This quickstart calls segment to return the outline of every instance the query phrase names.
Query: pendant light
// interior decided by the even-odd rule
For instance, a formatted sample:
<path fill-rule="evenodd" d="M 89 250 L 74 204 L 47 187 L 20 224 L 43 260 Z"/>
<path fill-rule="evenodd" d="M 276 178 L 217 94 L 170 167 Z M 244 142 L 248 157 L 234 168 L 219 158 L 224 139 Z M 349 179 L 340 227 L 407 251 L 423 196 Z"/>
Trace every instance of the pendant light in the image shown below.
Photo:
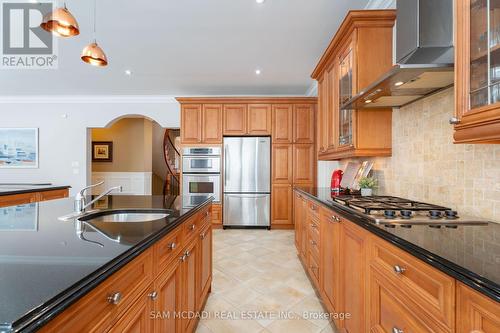
<path fill-rule="evenodd" d="M 66 3 L 64 3 L 64 7 L 60 7 L 49 13 L 44 16 L 41 24 L 41 28 L 58 36 L 63 37 L 71 37 L 79 35 L 79 27 L 77 22 L 73 15 L 69 11 L 66 6 Z"/>
<path fill-rule="evenodd" d="M 100 67 L 104 67 L 108 65 L 108 61 L 106 56 L 104 52 L 98 44 L 97 45 L 96 38 L 96 0 L 94 0 L 94 41 L 85 47 L 82 52 L 81 57 L 82 61 L 94 66 Z"/>

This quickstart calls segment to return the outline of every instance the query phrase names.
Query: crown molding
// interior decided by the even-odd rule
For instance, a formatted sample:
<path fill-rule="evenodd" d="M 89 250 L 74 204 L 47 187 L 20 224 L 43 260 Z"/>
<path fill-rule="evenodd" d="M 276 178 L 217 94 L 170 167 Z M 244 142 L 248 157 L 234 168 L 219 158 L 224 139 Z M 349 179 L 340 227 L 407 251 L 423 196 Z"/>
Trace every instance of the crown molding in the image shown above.
<path fill-rule="evenodd" d="M 174 96 L 149 95 L 73 95 L 57 95 L 51 96 L 45 95 L 39 96 L 32 95 L 28 96 L 0 96 L 0 104 L 31 104 L 35 103 L 58 104 L 74 103 L 83 104 L 118 104 L 122 103 L 133 104 L 164 104 L 173 103 L 178 104 Z"/>

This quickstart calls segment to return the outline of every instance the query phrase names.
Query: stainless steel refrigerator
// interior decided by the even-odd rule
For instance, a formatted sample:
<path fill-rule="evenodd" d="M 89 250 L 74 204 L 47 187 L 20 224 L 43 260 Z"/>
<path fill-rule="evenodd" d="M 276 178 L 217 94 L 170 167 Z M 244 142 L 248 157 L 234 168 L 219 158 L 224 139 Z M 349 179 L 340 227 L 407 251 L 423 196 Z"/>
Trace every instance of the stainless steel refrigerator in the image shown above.
<path fill-rule="evenodd" d="M 271 183 L 271 144 L 270 137 L 224 137 L 224 177 L 223 226 L 254 227 L 270 227 Z"/>

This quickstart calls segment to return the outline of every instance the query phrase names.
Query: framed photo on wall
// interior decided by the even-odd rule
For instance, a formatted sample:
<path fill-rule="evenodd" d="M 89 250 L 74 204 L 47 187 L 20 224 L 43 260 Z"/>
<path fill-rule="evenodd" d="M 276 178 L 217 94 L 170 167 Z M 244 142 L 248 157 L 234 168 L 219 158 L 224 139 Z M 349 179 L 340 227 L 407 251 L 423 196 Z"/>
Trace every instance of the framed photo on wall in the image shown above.
<path fill-rule="evenodd" d="M 38 149 L 38 128 L 0 128 L 0 168 L 38 168 L 38 162 L 39 158 Z"/>
<path fill-rule="evenodd" d="M 113 160 L 113 142 L 109 141 L 93 141 L 92 144 L 92 161 L 95 162 L 112 162 Z"/>

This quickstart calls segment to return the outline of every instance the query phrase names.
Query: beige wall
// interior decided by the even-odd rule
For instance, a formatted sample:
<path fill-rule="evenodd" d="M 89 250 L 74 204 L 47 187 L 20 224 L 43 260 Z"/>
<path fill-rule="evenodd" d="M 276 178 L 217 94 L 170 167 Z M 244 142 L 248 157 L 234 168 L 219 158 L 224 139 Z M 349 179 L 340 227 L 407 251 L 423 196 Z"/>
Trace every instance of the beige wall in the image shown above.
<path fill-rule="evenodd" d="M 378 194 L 387 194 L 449 206 L 463 215 L 468 214 L 500 222 L 500 145 L 484 145 L 452 144 L 453 128 L 449 121 L 454 109 L 453 89 L 449 89 L 403 108 L 394 110 L 393 119 L 393 153 L 391 158 L 374 158 L 374 174 L 379 180 Z M 345 166 L 346 161 L 341 161 L 341 168 Z"/>
<path fill-rule="evenodd" d="M 152 172 L 152 121 L 142 118 L 125 118 L 118 121 L 108 128 L 97 128 L 92 130 L 92 141 L 113 141 L 113 162 L 92 162 L 92 171 L 97 172 Z"/>

